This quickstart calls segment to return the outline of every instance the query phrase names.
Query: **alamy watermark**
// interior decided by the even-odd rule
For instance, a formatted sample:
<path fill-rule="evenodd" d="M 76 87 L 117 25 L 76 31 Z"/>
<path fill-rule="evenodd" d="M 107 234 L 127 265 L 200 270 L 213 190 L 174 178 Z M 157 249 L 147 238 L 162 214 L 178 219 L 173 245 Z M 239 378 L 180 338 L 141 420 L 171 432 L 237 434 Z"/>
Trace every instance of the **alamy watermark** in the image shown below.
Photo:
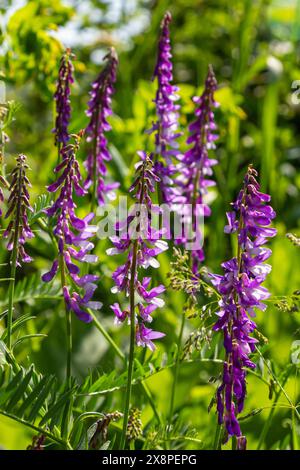
<path fill-rule="evenodd" d="M 169 240 L 183 240 L 186 250 L 198 250 L 202 248 L 204 239 L 204 214 L 205 206 L 201 204 L 175 204 L 171 205 L 167 204 L 152 204 L 150 210 L 147 205 L 135 203 L 129 206 L 127 196 L 120 196 L 118 206 L 107 204 L 97 209 L 97 215 L 100 219 L 97 225 L 97 234 L 98 238 L 103 239 L 116 236 L 124 240 L 133 239 L 151 240 L 155 241 L 160 239 Z"/>

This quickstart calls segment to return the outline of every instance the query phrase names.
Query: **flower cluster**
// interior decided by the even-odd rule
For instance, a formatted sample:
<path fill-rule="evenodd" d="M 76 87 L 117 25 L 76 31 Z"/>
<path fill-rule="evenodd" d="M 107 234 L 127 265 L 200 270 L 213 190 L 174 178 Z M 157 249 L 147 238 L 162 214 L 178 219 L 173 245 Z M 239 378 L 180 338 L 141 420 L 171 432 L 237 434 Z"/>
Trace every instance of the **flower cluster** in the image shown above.
<path fill-rule="evenodd" d="M 224 424 L 228 436 L 236 435 L 239 448 L 246 448 L 246 439 L 242 435 L 237 416 L 243 409 L 246 393 L 246 368 L 255 368 L 255 364 L 249 359 L 250 353 L 254 351 L 256 340 L 251 335 L 257 325 L 250 319 L 255 315 L 254 308 L 265 311 L 266 305 L 262 302 L 270 296 L 267 289 L 261 286 L 266 277 L 271 270 L 271 265 L 263 263 L 271 256 L 271 250 L 265 247 L 268 237 L 276 236 L 276 229 L 268 227 L 275 216 L 275 213 L 271 206 L 264 204 L 270 201 L 270 196 L 261 192 L 259 184 L 256 179 L 258 173 L 250 166 L 244 180 L 244 185 L 238 196 L 237 200 L 233 205 L 234 211 L 227 213 L 228 223 L 223 230 L 227 233 L 237 232 L 238 238 L 238 256 L 222 264 L 224 275 L 212 275 L 213 282 L 221 296 L 220 309 L 217 314 L 219 318 L 214 327 L 216 331 L 222 330 L 224 337 L 224 346 L 226 354 L 224 365 L 222 382 L 217 391 L 217 407 L 219 424 Z"/>
<path fill-rule="evenodd" d="M 56 102 L 56 111 L 55 128 L 52 130 L 55 135 L 55 143 L 59 148 L 61 144 L 66 145 L 70 138 L 68 128 L 71 116 L 70 93 L 71 93 L 70 88 L 71 84 L 74 83 L 73 72 L 74 70 L 72 62 L 73 55 L 70 49 L 67 49 L 61 59 L 58 78 L 54 98 Z"/>
<path fill-rule="evenodd" d="M 130 307 L 135 309 L 136 329 L 136 342 L 138 346 L 148 346 L 152 351 L 155 347 L 152 340 L 160 338 L 165 334 L 149 329 L 144 323 L 152 323 L 152 312 L 165 304 L 159 296 L 166 288 L 162 285 L 150 288 L 151 277 L 139 277 L 140 268 L 146 269 L 150 266 L 158 269 L 159 263 L 155 257 L 168 248 L 167 243 L 160 239 L 161 232 L 151 226 L 151 215 L 152 204 L 150 194 L 155 191 L 155 184 L 159 179 L 153 169 L 152 156 L 148 156 L 143 152 L 139 152 L 141 160 L 136 166 L 136 178 L 130 189 L 138 203 L 129 214 L 127 221 L 116 228 L 120 230 L 119 236 L 111 237 L 114 247 L 107 250 L 108 255 L 126 253 L 127 258 L 125 263 L 116 269 L 112 277 L 116 285 L 111 289 L 113 293 L 122 292 L 135 303 Z M 116 317 L 116 323 L 124 322 L 129 316 L 129 311 L 121 309 L 119 303 L 114 303 L 111 307 Z"/>
<path fill-rule="evenodd" d="M 9 188 L 10 194 L 7 202 L 8 204 L 8 208 L 5 217 L 10 219 L 7 227 L 3 234 L 3 238 L 8 239 L 7 249 L 10 251 L 16 250 L 16 265 L 20 266 L 22 262 L 28 263 L 32 261 L 32 259 L 25 251 L 24 247 L 26 240 L 35 237 L 28 223 L 27 211 L 34 212 L 29 201 L 30 196 L 27 188 L 31 186 L 31 185 L 26 175 L 26 170 L 29 168 L 26 162 L 27 159 L 25 155 L 21 154 L 16 158 L 17 164 L 11 174 L 12 181 Z"/>
<path fill-rule="evenodd" d="M 173 185 L 172 177 L 175 171 L 175 166 L 173 163 L 173 157 L 179 158 L 180 153 L 178 149 L 179 145 L 176 139 L 182 134 L 178 132 L 179 105 L 175 104 L 179 97 L 177 94 L 178 88 L 172 84 L 173 75 L 172 70 L 173 68 L 171 58 L 172 58 L 170 40 L 169 25 L 172 19 L 171 15 L 168 11 L 163 18 L 161 29 L 161 33 L 158 46 L 158 54 L 157 61 L 154 72 L 153 79 L 157 78 L 158 85 L 155 99 L 154 100 L 156 107 L 157 121 L 153 123 L 152 128 L 146 132 L 151 133 L 155 132 L 155 171 L 160 179 L 160 189 L 162 196 L 163 202 L 168 203 L 175 202 L 179 202 L 178 198 L 180 195 Z"/>
<path fill-rule="evenodd" d="M 106 65 L 93 84 L 90 94 L 91 98 L 88 104 L 87 116 L 91 118 L 86 130 L 87 140 L 90 144 L 89 152 L 85 163 L 88 175 L 84 187 L 89 188 L 93 183 L 94 187 L 94 192 L 99 204 L 103 205 L 105 201 L 103 196 L 107 196 L 110 200 L 114 198 L 114 190 L 120 185 L 117 183 L 105 183 L 104 178 L 107 172 L 106 162 L 111 160 L 111 155 L 108 148 L 108 142 L 105 133 L 111 129 L 111 127 L 106 118 L 112 114 L 111 105 L 111 97 L 114 92 L 113 84 L 116 80 L 116 74 L 118 62 L 118 58 L 115 50 L 112 47 L 109 52 L 104 58 Z"/>
<path fill-rule="evenodd" d="M 189 129 L 190 134 L 187 140 L 187 144 L 192 144 L 191 148 L 187 151 L 179 164 L 177 168 L 179 175 L 176 179 L 176 184 L 181 188 L 181 192 L 184 199 L 184 204 L 191 204 L 191 210 L 192 228 L 194 233 L 198 233 L 199 227 L 196 226 L 197 217 L 202 215 L 204 217 L 208 216 L 212 213 L 209 207 L 205 202 L 205 197 L 208 187 L 215 185 L 215 182 L 209 178 L 213 175 L 212 167 L 217 164 L 217 160 L 209 158 L 208 150 L 216 148 L 214 143 L 217 138 L 215 133 L 216 127 L 213 110 L 217 105 L 214 99 L 214 93 L 217 88 L 217 82 L 212 68 L 210 65 L 208 72 L 203 93 L 200 97 L 194 97 L 193 101 L 195 102 L 196 106 L 195 114 L 196 118 L 194 122 L 190 124 Z M 193 263 L 193 272 L 198 273 L 199 263 L 204 260 L 204 252 L 202 248 L 191 251 Z M 185 244 L 185 234 L 183 234 L 183 238 L 177 241 Z"/>
<path fill-rule="evenodd" d="M 95 283 L 98 279 L 98 276 L 90 274 L 80 276 L 80 269 L 75 262 L 85 262 L 92 263 L 97 261 L 97 256 L 89 254 L 95 245 L 89 241 L 97 229 L 95 226 L 89 225 L 95 215 L 92 212 L 83 219 L 78 218 L 75 213 L 76 205 L 73 198 L 73 193 L 80 197 L 85 195 L 86 191 L 80 186 L 81 177 L 79 165 L 76 159 L 76 152 L 79 146 L 80 136 L 74 136 L 76 144 L 69 144 L 64 147 L 61 152 L 63 160 L 53 171 L 60 174 L 56 181 L 47 188 L 50 193 L 54 193 L 59 190 L 59 195 L 50 208 L 46 210 L 47 215 L 55 220 L 54 234 L 58 241 L 58 250 L 59 254 L 58 259 L 55 259 L 49 272 L 45 273 L 42 277 L 44 282 L 48 282 L 52 280 L 57 273 L 60 266 L 63 291 L 64 298 L 68 309 L 73 311 L 79 319 L 85 322 L 89 322 L 93 319 L 86 309 L 91 308 L 97 310 L 101 308 L 101 304 L 91 300 L 94 292 L 97 287 Z M 80 296 L 76 289 L 72 292 L 68 289 L 66 275 L 70 276 L 72 282 L 83 292 Z"/>

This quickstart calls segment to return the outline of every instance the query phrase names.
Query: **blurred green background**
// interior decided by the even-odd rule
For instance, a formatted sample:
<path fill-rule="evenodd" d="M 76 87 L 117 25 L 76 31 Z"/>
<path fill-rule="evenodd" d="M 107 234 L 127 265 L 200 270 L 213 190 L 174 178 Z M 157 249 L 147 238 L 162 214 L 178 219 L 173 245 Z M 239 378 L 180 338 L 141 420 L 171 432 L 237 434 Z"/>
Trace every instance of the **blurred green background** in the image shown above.
<path fill-rule="evenodd" d="M 216 98 L 220 105 L 215 115 L 220 135 L 216 152 L 219 164 L 216 168 L 217 187 L 212 192 L 212 215 L 206 224 L 206 264 L 211 271 L 220 272 L 220 263 L 231 256 L 235 245 L 223 232 L 225 213 L 238 191 L 248 164 L 253 163 L 260 173 L 262 187 L 272 195 L 273 206 L 277 212 L 276 225 L 279 234 L 273 242 L 272 271 L 267 284 L 274 296 L 289 296 L 300 287 L 299 251 L 285 236 L 288 231 L 299 235 L 300 197 L 300 106 L 293 98 L 292 82 L 300 79 L 300 1 L 240 0 L 178 0 L 168 1 L 112 0 L 59 1 L 41 0 L 27 1 L 1 0 L 0 79 L 6 84 L 7 98 L 20 104 L 8 132 L 5 160 L 9 172 L 17 152 L 25 153 L 31 162 L 32 202 L 50 180 L 57 156 L 53 141 L 53 95 L 60 57 L 65 47 L 71 47 L 76 56 L 75 67 L 76 82 L 72 90 L 73 115 L 71 131 L 76 132 L 87 125 L 86 109 L 90 83 L 99 72 L 106 49 L 112 45 L 117 49 L 120 61 L 109 139 L 113 160 L 109 169 L 125 193 L 131 182 L 137 149 L 153 149 L 153 139 L 143 132 L 150 127 L 154 114 L 153 100 L 156 85 L 150 82 L 155 63 L 159 25 L 165 11 L 169 9 L 173 16 L 171 29 L 174 63 L 174 82 L 180 86 L 182 139 L 181 147 L 184 151 L 188 123 L 192 119 L 193 107 L 191 97 L 201 91 L 209 62 L 213 65 L 219 85 Z M 291 312 L 270 304 L 267 311 L 258 315 L 257 321 L 260 332 L 270 340 L 263 348 L 265 361 L 257 357 L 259 377 L 249 374 L 245 415 L 259 409 L 258 413 L 241 423 L 251 449 L 257 448 L 263 428 L 265 433 L 261 446 L 267 449 L 297 448 L 300 437 L 300 423 L 294 423 L 294 413 L 284 394 L 280 395 L 274 413 L 271 409 L 274 398 L 269 399 L 270 367 L 279 376 L 290 364 L 292 343 L 300 337 L 300 311 Z M 185 443 L 186 448 L 209 447 L 216 422 L 214 409 L 208 414 L 207 410 L 216 386 L 210 378 L 219 374 L 221 365 L 199 362 L 200 357 L 222 357 L 216 338 L 211 345 L 193 353 L 191 361 L 181 366 L 176 405 L 179 429 L 195 429 L 195 434 L 202 443 Z M 32 312 L 37 318 L 26 324 L 26 333 L 39 332 L 47 334 L 47 338 L 23 343 L 15 350 L 16 358 L 25 365 L 34 362 L 40 371 L 54 373 L 63 378 L 65 350 L 65 328 L 63 306 L 59 300 L 39 300 L 30 295 L 16 307 L 18 313 Z M 105 372 L 121 366 L 103 338 L 93 325 L 85 325 L 74 319 L 74 373 L 80 381 L 92 367 Z M 122 349 L 127 350 L 128 329 L 113 326 L 113 313 L 108 306 L 117 299 L 110 293 L 112 271 L 120 260 L 105 256 L 106 241 L 97 246 L 100 261 L 97 270 L 101 277 L 97 296 L 104 304 L 100 318 Z M 184 293 L 168 291 L 165 296 L 166 306 L 155 317 L 155 329 L 166 332 L 166 338 L 158 343 L 159 350 L 170 352 L 177 337 L 185 297 Z M 54 256 L 47 237 L 40 233 L 28 248 L 35 260 L 19 276 L 29 278 L 49 266 Z M 32 432 L 0 416 L 0 446 L 11 449 L 24 449 L 31 441 Z M 167 369 L 147 380 L 162 415 L 168 414 L 173 370 Z M 284 388 L 294 405 L 299 402 L 299 379 L 294 366 Z M 122 393 L 114 393 L 97 401 L 96 409 L 108 411 L 122 407 Z M 142 410 L 142 424 L 151 426 L 152 410 L 136 393 L 135 400 Z M 172 250 L 161 258 L 160 276 L 166 283 Z M 187 322 L 185 337 L 201 325 L 201 320 L 197 318 Z M 7 261 L 7 252 L 1 248 L 1 263 Z M 84 158 L 84 145 L 79 155 Z M 138 351 L 142 361 L 144 352 Z"/>

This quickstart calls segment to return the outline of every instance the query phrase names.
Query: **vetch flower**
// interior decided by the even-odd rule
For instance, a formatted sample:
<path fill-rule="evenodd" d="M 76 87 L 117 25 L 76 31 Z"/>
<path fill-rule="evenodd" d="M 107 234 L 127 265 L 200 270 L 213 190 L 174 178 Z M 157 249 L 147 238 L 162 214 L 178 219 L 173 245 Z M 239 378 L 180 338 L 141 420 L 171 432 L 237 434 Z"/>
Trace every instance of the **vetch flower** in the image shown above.
<path fill-rule="evenodd" d="M 217 138 L 216 132 L 216 126 L 214 116 L 214 108 L 218 105 L 214 98 L 214 94 L 217 88 L 217 82 L 211 65 L 208 71 L 205 83 L 204 91 L 200 97 L 194 97 L 193 100 L 196 106 L 195 113 L 196 119 L 189 127 L 189 136 L 187 140 L 187 144 L 191 144 L 191 148 L 186 152 L 177 167 L 178 176 L 175 179 L 175 185 L 179 187 L 185 204 L 190 204 L 192 213 L 190 215 L 193 232 L 198 233 L 199 228 L 196 224 L 197 216 L 197 204 L 202 206 L 202 214 L 205 218 L 211 214 L 211 210 L 205 200 L 207 193 L 207 188 L 215 185 L 215 182 L 210 178 L 213 174 L 212 167 L 218 163 L 217 160 L 209 157 L 209 150 L 215 148 L 215 142 Z M 204 252 L 202 248 L 191 251 L 193 264 L 192 268 L 194 273 L 198 273 L 199 265 L 204 259 Z M 185 244 L 187 240 L 184 233 L 182 238 L 176 241 Z"/>
<path fill-rule="evenodd" d="M 70 88 L 74 81 L 73 74 L 74 68 L 72 62 L 73 55 L 70 49 L 67 49 L 61 59 L 56 89 L 54 96 L 56 103 L 56 111 L 55 128 L 52 130 L 55 135 L 55 143 L 58 147 L 60 152 L 61 145 L 66 145 L 70 138 L 68 128 L 71 116 L 70 94 L 71 92 Z"/>
<path fill-rule="evenodd" d="M 29 202 L 30 196 L 27 188 L 32 187 L 26 175 L 27 168 L 29 168 L 26 162 L 27 158 L 25 155 L 21 154 L 16 158 L 17 164 L 11 174 L 11 183 L 9 187 L 10 194 L 7 202 L 8 208 L 5 217 L 9 222 L 7 227 L 3 234 L 3 238 L 8 239 L 7 249 L 15 253 L 16 259 L 15 261 L 17 266 L 20 266 L 22 262 L 28 263 L 32 261 L 32 259 L 26 252 L 24 246 L 27 240 L 33 238 L 34 235 L 28 223 L 28 211 L 34 212 Z"/>
<path fill-rule="evenodd" d="M 159 297 L 166 288 L 162 285 L 150 288 L 151 277 L 141 275 L 141 268 L 146 269 L 150 267 L 155 268 L 160 267 L 156 257 L 168 248 L 167 242 L 157 238 L 159 234 L 151 226 L 150 212 L 152 207 L 150 193 L 155 191 L 155 184 L 159 179 L 154 171 L 152 157 L 143 152 L 139 152 L 141 160 L 136 167 L 136 178 L 130 189 L 138 203 L 134 211 L 122 225 L 119 236 L 110 237 L 115 248 L 107 249 L 107 255 L 126 254 L 126 262 L 117 268 L 112 275 L 115 285 L 112 289 L 112 293 L 124 292 L 129 299 L 131 305 L 129 310 L 122 310 L 118 303 L 114 303 L 111 307 L 116 317 L 116 323 L 120 323 L 131 318 L 130 311 L 134 310 L 136 337 L 136 345 L 141 346 L 148 346 L 152 351 L 154 347 L 152 340 L 164 337 L 163 333 L 153 331 L 144 324 L 152 322 L 152 314 L 155 309 L 164 305 L 164 301 Z"/>
<path fill-rule="evenodd" d="M 76 155 L 79 145 L 81 134 L 75 137 L 75 144 L 69 144 L 62 148 L 62 162 L 53 170 L 60 175 L 55 182 L 48 186 L 48 191 L 52 193 L 58 193 L 57 198 L 46 212 L 50 219 L 55 221 L 53 231 L 58 243 L 58 258 L 54 260 L 50 271 L 41 276 L 44 282 L 50 282 L 56 275 L 60 268 L 61 274 L 63 293 L 67 308 L 75 313 L 78 318 L 85 322 L 91 322 L 93 317 L 85 310 L 89 308 L 96 310 L 101 309 L 101 303 L 92 301 L 92 297 L 96 287 L 97 276 L 90 274 L 80 276 L 80 269 L 77 262 L 93 263 L 97 261 L 97 257 L 89 253 L 94 247 L 90 240 L 98 229 L 90 224 L 95 214 L 91 213 L 82 219 L 78 218 L 75 213 L 76 205 L 73 198 L 74 193 L 80 197 L 87 193 L 80 184 L 82 179 Z M 77 286 L 79 293 L 75 288 L 71 293 L 68 285 L 68 276 L 73 285 Z"/>
<path fill-rule="evenodd" d="M 214 327 L 215 331 L 222 330 L 224 338 L 225 357 L 222 382 L 217 391 L 217 408 L 219 424 L 224 424 L 227 436 L 236 435 L 239 449 L 244 449 L 246 445 L 246 439 L 242 434 L 237 416 L 243 410 L 246 393 L 246 369 L 256 367 L 249 357 L 255 349 L 256 339 L 250 335 L 256 329 L 256 325 L 251 318 L 255 316 L 255 309 L 264 311 L 266 307 L 264 302 L 270 295 L 267 289 L 261 286 L 272 267 L 264 262 L 271 256 L 271 250 L 265 247 L 268 238 L 276 236 L 276 229 L 268 227 L 276 214 L 270 205 L 266 204 L 271 200 L 270 196 L 260 192 L 260 186 L 256 179 L 258 172 L 250 165 L 244 180 L 244 185 L 238 196 L 237 200 L 232 204 L 234 211 L 227 214 L 228 224 L 225 228 L 226 233 L 237 233 L 238 241 L 238 256 L 222 264 L 224 275 L 211 275 L 213 283 L 222 297 L 219 303 L 218 319 Z"/>
<path fill-rule="evenodd" d="M 87 178 L 85 182 L 85 188 L 89 188 L 93 184 L 93 195 L 100 205 L 103 205 L 105 201 L 105 196 L 109 199 L 114 199 L 114 190 L 120 185 L 117 183 L 106 183 L 104 179 L 107 173 L 106 163 L 112 158 L 108 148 L 108 142 L 106 136 L 106 132 L 112 129 L 106 118 L 112 114 L 111 103 L 111 97 L 114 92 L 113 84 L 115 84 L 118 61 L 117 53 L 112 47 L 104 58 L 106 65 L 92 85 L 91 97 L 88 106 L 87 116 L 91 119 L 86 129 L 87 141 L 89 144 L 89 150 L 85 164 L 87 171 Z"/>
<path fill-rule="evenodd" d="M 158 54 L 153 79 L 157 79 L 157 91 L 154 101 L 156 108 L 156 112 L 157 120 L 152 125 L 151 129 L 146 132 L 151 133 L 155 133 L 155 147 L 154 158 L 155 162 L 154 166 L 155 172 L 160 179 L 160 190 L 163 202 L 168 203 L 179 201 L 180 195 L 177 189 L 173 185 L 172 178 L 175 172 L 175 166 L 173 162 L 174 156 L 176 159 L 180 155 L 179 146 L 177 139 L 181 134 L 178 130 L 179 111 L 180 107 L 176 102 L 179 98 L 177 92 L 180 89 L 172 84 L 173 76 L 173 71 L 169 26 L 172 19 L 171 15 L 168 11 L 164 17 L 161 26 L 161 32 L 158 45 Z"/>

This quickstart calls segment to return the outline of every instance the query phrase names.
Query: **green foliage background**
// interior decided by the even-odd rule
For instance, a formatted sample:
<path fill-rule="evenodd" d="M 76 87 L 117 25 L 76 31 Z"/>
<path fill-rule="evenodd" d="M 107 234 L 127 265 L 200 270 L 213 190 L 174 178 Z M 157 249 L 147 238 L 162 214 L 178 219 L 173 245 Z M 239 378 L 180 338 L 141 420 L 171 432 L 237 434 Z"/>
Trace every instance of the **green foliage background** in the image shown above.
<path fill-rule="evenodd" d="M 275 210 L 278 235 L 272 244 L 272 271 L 267 284 L 273 296 L 289 296 L 300 287 L 299 251 L 285 236 L 288 231 L 299 236 L 300 192 L 300 106 L 292 103 L 292 82 L 300 78 L 299 56 L 300 34 L 300 2 L 267 0 L 173 0 L 120 2 L 92 0 L 84 2 L 72 1 L 29 0 L 24 3 L 1 0 L 0 77 L 6 85 L 7 99 L 19 103 L 14 120 L 7 131 L 11 140 L 6 144 L 7 173 L 19 151 L 28 155 L 31 168 L 32 202 L 45 190 L 45 185 L 50 181 L 57 156 L 53 141 L 53 94 L 60 56 L 65 46 L 73 45 L 74 37 L 78 38 L 74 45 L 76 81 L 72 96 L 73 117 L 71 131 L 76 132 L 88 124 L 85 112 L 90 84 L 101 68 L 101 60 L 107 47 L 114 44 L 119 54 L 120 63 L 109 138 L 113 159 L 111 171 L 116 179 L 121 181 L 121 191 L 125 193 L 131 182 L 137 149 L 151 150 L 154 141 L 143 132 L 152 125 L 155 85 L 150 81 L 155 61 L 158 30 L 163 13 L 169 8 L 174 18 L 171 31 L 174 56 L 175 81 L 180 87 L 181 104 L 182 146 L 184 151 L 187 124 L 192 117 L 193 107 L 191 97 L 201 90 L 209 62 L 213 65 L 219 85 L 216 97 L 220 104 L 216 114 L 220 137 L 216 153 L 220 163 L 216 170 L 217 188 L 213 193 L 212 216 L 206 224 L 206 266 L 219 273 L 221 260 L 229 258 L 235 248 L 234 241 L 224 234 L 225 213 L 240 187 L 247 164 L 252 163 L 260 171 L 262 188 L 271 193 Z M 300 429 L 294 410 L 300 399 L 298 369 L 291 364 L 291 344 L 300 338 L 300 311 L 289 312 L 270 304 L 269 309 L 257 317 L 258 329 L 270 341 L 261 348 L 264 358 L 256 357 L 258 364 L 257 376 L 249 374 L 245 415 L 251 414 L 242 424 L 252 450 L 260 444 L 265 449 L 299 449 Z M 15 309 L 18 316 L 30 313 L 36 317 L 26 322 L 15 336 L 45 333 L 46 337 L 29 339 L 17 345 L 14 351 L 17 361 L 27 368 L 33 362 L 40 373 L 54 374 L 63 380 L 65 351 L 65 325 L 63 308 L 58 289 L 50 295 L 40 291 L 39 272 L 47 268 L 54 254 L 46 236 L 38 232 L 29 249 L 35 261 L 19 274 L 20 301 Z M 210 378 L 220 373 L 221 365 L 200 359 L 222 357 L 215 338 L 210 349 L 205 346 L 181 367 L 176 404 L 177 417 L 176 434 L 193 437 L 169 445 L 197 448 L 210 448 L 216 424 L 214 409 L 208 414 L 207 410 L 216 386 Z M 100 374 L 123 370 L 122 364 L 94 325 L 85 325 L 73 319 L 74 345 L 73 372 L 80 384 L 92 369 Z M 97 296 L 104 304 L 101 314 L 101 322 L 109 330 L 122 351 L 127 352 L 129 328 L 114 326 L 110 304 L 117 299 L 109 292 L 112 285 L 111 274 L 119 260 L 105 256 L 106 242 L 100 242 L 97 249 L 100 260 L 96 270 L 101 276 Z M 155 328 L 168 334 L 158 345 L 158 350 L 172 356 L 185 300 L 185 293 L 168 290 L 165 296 L 166 306 L 155 318 Z M 21 424 L 0 416 L 0 445 L 9 449 L 25 449 L 35 433 Z M 167 367 L 147 379 L 160 413 L 167 418 L 173 369 Z M 97 411 L 121 410 L 123 389 L 97 397 L 92 406 Z M 141 408 L 144 428 L 156 435 L 152 409 L 135 386 L 134 402 Z M 269 369 L 283 382 L 282 373 L 289 371 L 289 376 L 273 410 L 272 379 Z M 160 277 L 166 283 L 170 265 L 171 252 L 161 257 Z M 202 324 L 199 316 L 187 322 L 185 337 Z M 0 302 L 4 309 L 7 290 L 5 283 L 1 283 Z M 139 351 L 138 358 L 143 365 L 150 361 L 149 352 Z M 7 251 L 1 245 L 0 264 L 8 261 Z M 0 277 L 7 277 L 4 266 Z"/>

